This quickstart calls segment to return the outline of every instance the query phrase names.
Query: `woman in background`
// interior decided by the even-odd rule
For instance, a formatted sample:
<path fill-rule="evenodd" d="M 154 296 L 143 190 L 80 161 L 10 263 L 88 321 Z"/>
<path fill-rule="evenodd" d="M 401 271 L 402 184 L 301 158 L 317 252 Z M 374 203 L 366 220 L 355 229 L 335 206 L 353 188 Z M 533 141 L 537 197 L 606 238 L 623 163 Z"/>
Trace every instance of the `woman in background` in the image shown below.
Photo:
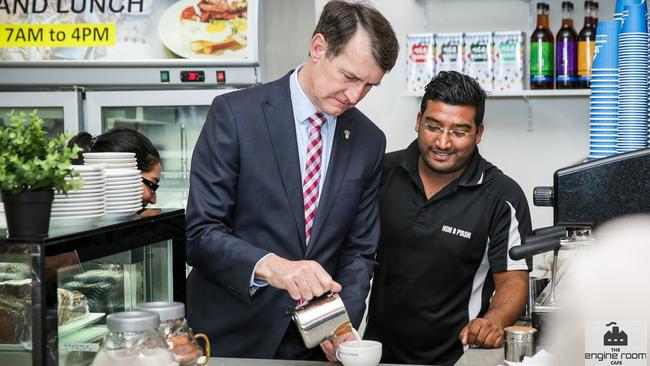
<path fill-rule="evenodd" d="M 141 171 L 143 186 L 142 203 L 143 209 L 148 203 L 156 204 L 156 191 L 159 185 L 162 168 L 159 152 L 147 137 L 135 130 L 123 127 L 116 127 L 105 133 L 94 137 L 90 134 L 86 132 L 82 132 L 71 138 L 67 145 L 71 147 L 76 144 L 81 150 L 77 158 L 71 163 L 82 165 L 83 161 L 82 153 L 89 152 L 132 152 L 136 154 L 137 168 Z"/>

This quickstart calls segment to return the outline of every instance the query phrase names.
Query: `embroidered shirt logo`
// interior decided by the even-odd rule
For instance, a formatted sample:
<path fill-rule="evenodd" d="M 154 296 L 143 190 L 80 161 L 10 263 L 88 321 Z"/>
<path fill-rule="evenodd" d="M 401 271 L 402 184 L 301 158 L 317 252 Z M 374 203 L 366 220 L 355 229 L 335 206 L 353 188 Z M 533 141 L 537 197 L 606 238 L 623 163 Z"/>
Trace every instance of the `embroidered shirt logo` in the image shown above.
<path fill-rule="evenodd" d="M 450 226 L 444 225 L 442 227 L 442 231 L 453 235 L 456 235 L 463 238 L 470 239 L 472 234 L 471 232 L 458 229 Z"/>

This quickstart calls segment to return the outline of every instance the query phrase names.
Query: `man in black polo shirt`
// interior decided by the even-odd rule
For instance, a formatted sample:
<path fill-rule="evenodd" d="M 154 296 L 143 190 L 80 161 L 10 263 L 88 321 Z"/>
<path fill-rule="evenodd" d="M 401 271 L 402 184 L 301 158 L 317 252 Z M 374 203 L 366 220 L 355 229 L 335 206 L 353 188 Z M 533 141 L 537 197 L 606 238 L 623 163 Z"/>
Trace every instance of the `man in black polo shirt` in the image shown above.
<path fill-rule="evenodd" d="M 530 215 L 525 196 L 517 183 L 481 157 L 476 146 L 481 141 L 486 94 L 474 79 L 456 72 L 442 72 L 427 85 L 415 126 L 418 138 L 406 148 L 386 155 L 380 192 L 381 237 L 377 255 L 378 265 L 372 288 L 365 338 L 378 340 L 383 343 L 383 363 L 454 364 L 469 346 L 500 347 L 503 343 L 503 328 L 513 324 L 525 306 L 528 276 L 526 261 L 512 261 L 507 252 L 531 231 Z"/>

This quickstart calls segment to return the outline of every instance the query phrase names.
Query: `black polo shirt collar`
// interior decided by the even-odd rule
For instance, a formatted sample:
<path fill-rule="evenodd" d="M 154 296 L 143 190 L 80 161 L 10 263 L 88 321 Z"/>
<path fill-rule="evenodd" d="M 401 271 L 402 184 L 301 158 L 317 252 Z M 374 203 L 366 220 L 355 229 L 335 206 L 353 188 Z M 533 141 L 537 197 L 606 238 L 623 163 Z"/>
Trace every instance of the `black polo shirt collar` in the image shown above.
<path fill-rule="evenodd" d="M 471 160 L 459 178 L 450 184 L 444 190 L 448 188 L 455 190 L 456 186 L 467 187 L 478 186 L 483 184 L 487 169 L 491 167 L 491 164 L 484 160 L 480 155 L 477 146 L 473 152 Z M 417 138 L 407 148 L 399 165 L 404 170 L 405 170 L 422 191 L 424 191 L 418 170 L 418 160 L 420 155 Z"/>

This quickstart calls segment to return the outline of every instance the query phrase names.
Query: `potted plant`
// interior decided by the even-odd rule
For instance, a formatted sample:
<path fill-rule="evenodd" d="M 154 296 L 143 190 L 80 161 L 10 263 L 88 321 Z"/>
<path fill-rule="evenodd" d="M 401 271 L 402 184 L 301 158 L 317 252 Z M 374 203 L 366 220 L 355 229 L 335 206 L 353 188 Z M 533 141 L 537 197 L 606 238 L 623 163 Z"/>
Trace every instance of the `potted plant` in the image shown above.
<path fill-rule="evenodd" d="M 66 148 L 66 136 L 62 134 L 57 137 L 48 139 L 43 128 L 43 121 L 35 110 L 27 116 L 24 112 L 17 114 L 9 113 L 9 126 L 0 125 L 0 187 L 10 237 L 42 237 L 48 235 L 50 213 L 55 190 L 67 194 L 68 190 L 81 187 L 81 179 L 73 179 L 79 175 L 71 170 L 71 160 L 77 156 L 78 147 Z"/>

